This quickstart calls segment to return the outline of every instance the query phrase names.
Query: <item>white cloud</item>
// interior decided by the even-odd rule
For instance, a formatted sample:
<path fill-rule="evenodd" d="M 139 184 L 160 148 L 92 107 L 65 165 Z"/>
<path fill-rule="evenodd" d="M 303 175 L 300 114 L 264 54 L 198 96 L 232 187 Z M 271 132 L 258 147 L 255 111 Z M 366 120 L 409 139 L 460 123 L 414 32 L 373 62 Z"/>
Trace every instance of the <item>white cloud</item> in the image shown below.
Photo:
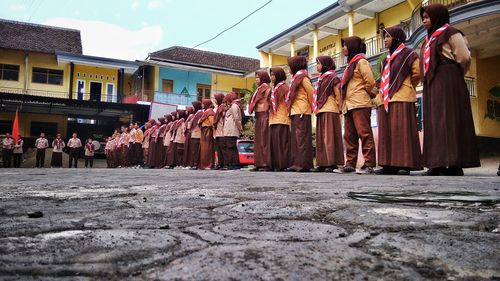
<path fill-rule="evenodd" d="M 27 9 L 26 5 L 22 4 L 11 4 L 8 8 L 9 11 L 14 12 L 21 12 L 26 10 Z"/>
<path fill-rule="evenodd" d="M 69 28 L 77 29 L 81 31 L 81 35 L 83 50 L 83 54 L 104 57 L 124 59 L 130 60 L 143 59 L 147 57 L 148 53 L 160 48 L 160 43 L 164 34 L 163 29 L 159 26 L 148 26 L 139 28 L 136 30 L 132 30 L 113 24 L 101 21 L 89 21 L 67 18 L 52 18 L 47 20 L 44 24 Z"/>
<path fill-rule="evenodd" d="M 138 8 L 140 3 L 139 0 L 133 0 L 131 6 L 132 9 L 134 9 Z"/>
<path fill-rule="evenodd" d="M 162 4 L 163 3 L 159 0 L 150 0 L 147 5 L 148 8 L 151 9 L 159 8 Z"/>

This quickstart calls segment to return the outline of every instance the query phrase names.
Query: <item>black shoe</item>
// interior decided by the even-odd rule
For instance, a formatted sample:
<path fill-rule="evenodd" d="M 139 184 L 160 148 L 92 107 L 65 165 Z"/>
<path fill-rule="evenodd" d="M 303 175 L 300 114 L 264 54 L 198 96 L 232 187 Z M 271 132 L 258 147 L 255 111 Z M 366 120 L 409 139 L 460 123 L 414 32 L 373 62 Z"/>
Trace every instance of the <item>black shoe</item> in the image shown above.
<path fill-rule="evenodd" d="M 288 172 L 297 172 L 293 169 L 291 168 L 287 168 L 283 171 Z"/>
<path fill-rule="evenodd" d="M 323 167 L 318 167 L 310 169 L 310 172 L 324 172 L 325 168 Z"/>
<path fill-rule="evenodd" d="M 253 167 L 255 168 L 249 169 L 249 171 L 254 172 L 260 171 L 259 170 L 259 168 L 257 167 Z"/>
<path fill-rule="evenodd" d="M 267 172 L 271 171 L 272 170 L 268 167 L 261 167 L 263 168 L 259 168 L 258 171 Z"/>
<path fill-rule="evenodd" d="M 425 172 L 420 175 L 424 176 L 443 176 L 445 168 L 443 167 L 439 167 L 435 168 L 430 168 Z"/>
<path fill-rule="evenodd" d="M 449 167 L 445 169 L 443 173 L 447 176 L 464 176 L 463 169 L 459 167 Z"/>
<path fill-rule="evenodd" d="M 333 170 L 336 169 L 337 169 L 337 167 L 333 168 L 335 167 L 327 167 L 329 168 L 325 168 L 324 171 L 326 173 L 333 173 Z"/>
<path fill-rule="evenodd" d="M 352 173 L 356 172 L 356 169 L 353 167 L 349 166 L 345 166 L 343 167 L 339 170 L 343 173 Z"/>
<path fill-rule="evenodd" d="M 274 169 L 274 172 L 283 172 L 286 170 L 282 169 Z"/>
<path fill-rule="evenodd" d="M 410 175 L 410 171 L 406 169 L 399 169 L 396 174 L 399 175 Z"/>

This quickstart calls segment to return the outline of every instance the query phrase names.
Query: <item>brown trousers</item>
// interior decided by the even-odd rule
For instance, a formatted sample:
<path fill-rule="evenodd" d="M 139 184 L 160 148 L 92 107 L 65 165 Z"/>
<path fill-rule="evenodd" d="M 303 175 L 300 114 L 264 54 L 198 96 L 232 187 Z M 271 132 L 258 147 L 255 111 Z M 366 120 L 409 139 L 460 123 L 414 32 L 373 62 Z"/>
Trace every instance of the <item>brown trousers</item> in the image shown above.
<path fill-rule="evenodd" d="M 220 167 L 224 166 L 225 164 L 224 160 L 223 145 L 223 137 L 216 137 L 215 140 L 216 149 L 217 157 L 217 166 Z"/>
<path fill-rule="evenodd" d="M 374 139 L 370 121 L 371 113 L 371 108 L 350 109 L 344 116 L 344 140 L 346 151 L 346 166 L 354 167 L 355 169 L 358 160 L 359 140 L 360 138 L 364 160 L 364 165 L 368 167 L 376 167 L 376 153 Z"/>
<path fill-rule="evenodd" d="M 255 126 L 254 153 L 254 158 L 255 162 L 254 166 L 257 168 L 272 168 L 271 155 L 270 133 L 269 120 L 269 112 L 256 112 L 255 115 L 256 119 Z"/>
<path fill-rule="evenodd" d="M 223 137 L 222 143 L 223 143 L 222 147 L 223 146 L 222 150 L 223 150 L 224 165 L 231 166 L 238 166 L 240 165 L 239 158 L 239 154 L 237 148 L 237 137 Z"/>

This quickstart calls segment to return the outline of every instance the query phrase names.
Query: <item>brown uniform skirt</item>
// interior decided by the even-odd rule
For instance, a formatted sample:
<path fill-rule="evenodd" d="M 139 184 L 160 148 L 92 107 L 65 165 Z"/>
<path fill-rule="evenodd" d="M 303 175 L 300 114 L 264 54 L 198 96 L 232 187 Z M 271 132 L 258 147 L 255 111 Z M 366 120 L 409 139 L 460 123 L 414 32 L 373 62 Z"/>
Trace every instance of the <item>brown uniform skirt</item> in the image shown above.
<path fill-rule="evenodd" d="M 62 167 L 62 152 L 53 152 L 52 154 L 51 163 L 51 167 Z"/>
<path fill-rule="evenodd" d="M 157 168 L 162 168 L 165 156 L 165 152 L 163 144 L 163 137 L 158 137 L 158 140 L 155 146 L 154 166 Z"/>
<path fill-rule="evenodd" d="M 223 137 L 217 137 L 216 136 L 215 141 L 217 156 L 217 163 L 218 167 L 222 167 L 225 165 L 224 158 L 223 148 L 224 144 Z"/>
<path fill-rule="evenodd" d="M 446 167 L 459 167 L 463 168 L 476 167 L 480 166 L 480 162 L 470 102 L 469 93 L 464 80 L 462 70 L 458 64 L 448 64 L 444 65 L 439 65 L 436 70 L 435 77 L 429 86 L 424 82 L 423 99 L 424 133 L 423 154 L 424 166 L 429 168 Z"/>
<path fill-rule="evenodd" d="M 189 167 L 198 167 L 198 165 L 200 157 L 200 138 L 191 138 L 190 147 L 191 151 L 189 159 Z"/>
<path fill-rule="evenodd" d="M 330 112 L 324 112 L 317 114 L 316 137 L 316 164 L 320 167 L 330 167 L 344 164 L 344 155 L 342 137 L 340 117 L 338 113 Z"/>
<path fill-rule="evenodd" d="M 167 153 L 165 166 L 174 167 L 176 166 L 176 150 L 175 143 L 173 142 L 171 142 L 167 149 Z"/>
<path fill-rule="evenodd" d="M 155 161 L 156 154 L 157 152 L 155 138 L 152 137 L 150 140 L 148 152 L 148 166 L 150 167 L 154 167 L 156 162 Z"/>
<path fill-rule="evenodd" d="M 231 166 L 239 166 L 240 164 L 239 159 L 239 155 L 237 147 L 237 137 L 223 137 L 222 141 L 224 165 Z"/>
<path fill-rule="evenodd" d="M 183 146 L 183 150 L 182 159 L 180 166 L 191 167 L 192 157 L 191 143 L 192 141 L 191 137 L 191 133 L 188 129 L 185 134 L 185 142 Z"/>
<path fill-rule="evenodd" d="M 359 108 L 350 110 L 344 115 L 344 142 L 346 150 L 346 165 L 355 168 L 357 164 L 359 145 L 359 140 L 361 140 L 362 152 L 363 152 L 364 164 L 369 167 L 376 167 L 376 151 L 373 134 L 371 127 L 371 108 Z"/>
<path fill-rule="evenodd" d="M 290 169 L 297 171 L 309 171 L 313 166 L 312 136 L 312 130 L 311 115 L 292 115 L 291 118 L 291 152 L 292 152 Z"/>
<path fill-rule="evenodd" d="M 270 130 L 271 140 L 270 139 L 272 166 L 274 169 L 283 170 L 290 166 L 290 126 L 283 124 L 274 124 L 270 126 Z"/>
<path fill-rule="evenodd" d="M 214 164 L 214 144 L 213 131 L 213 127 L 203 127 L 201 128 L 200 151 L 200 160 L 198 164 L 198 169 L 209 169 L 213 168 Z"/>
<path fill-rule="evenodd" d="M 183 158 L 185 151 L 185 144 L 183 143 L 174 143 L 175 155 L 176 159 L 175 157 L 174 163 L 175 161 L 175 166 L 183 166 L 184 164 L 183 162 L 184 158 Z"/>
<path fill-rule="evenodd" d="M 378 134 L 379 138 L 378 145 L 378 164 L 383 167 L 392 167 L 403 168 L 411 170 L 422 170 L 422 159 L 419 136 L 418 134 L 415 104 L 411 102 L 390 102 L 387 113 L 382 105 L 378 109 Z"/>
<path fill-rule="evenodd" d="M 255 164 L 253 165 L 257 168 L 272 168 L 271 155 L 270 133 L 269 122 L 269 112 L 256 112 L 255 115 L 256 119 L 255 126 L 254 151 L 254 158 Z"/>

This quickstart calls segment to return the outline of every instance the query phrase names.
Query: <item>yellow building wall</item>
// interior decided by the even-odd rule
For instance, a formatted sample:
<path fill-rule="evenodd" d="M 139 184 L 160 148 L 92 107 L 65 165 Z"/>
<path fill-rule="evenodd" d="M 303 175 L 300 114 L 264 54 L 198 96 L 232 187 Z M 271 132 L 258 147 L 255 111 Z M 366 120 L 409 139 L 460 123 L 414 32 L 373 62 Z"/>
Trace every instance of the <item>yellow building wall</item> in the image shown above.
<path fill-rule="evenodd" d="M 47 114 L 40 114 L 19 112 L 18 116 L 19 120 L 19 133 L 24 137 L 37 137 L 32 135 L 30 131 L 32 121 L 39 122 L 49 122 L 58 124 L 58 132 L 65 136 L 67 135 L 67 116 L 63 115 Z M 0 120 L 4 120 L 13 121 L 15 112 L 3 112 L 0 115 Z"/>
<path fill-rule="evenodd" d="M 318 55 L 328 55 L 332 56 L 337 53 L 341 52 L 341 36 L 339 35 L 331 35 L 319 40 L 318 41 Z"/>
<path fill-rule="evenodd" d="M 113 84 L 114 90 L 114 94 L 116 95 L 118 88 L 118 71 L 117 69 L 83 65 L 74 65 L 73 86 L 72 98 L 77 100 L 77 84 L 79 79 L 85 81 L 84 100 L 89 100 L 90 96 L 90 82 L 97 82 L 102 84 L 101 91 L 101 101 L 107 101 L 107 84 Z"/>
<path fill-rule="evenodd" d="M 254 77 L 248 77 L 248 78 L 237 76 L 221 74 L 212 73 L 212 83 L 211 87 L 212 97 L 215 93 L 222 92 L 232 92 L 233 88 L 244 89 L 252 90 L 252 86 L 254 81 Z"/>
<path fill-rule="evenodd" d="M 473 115 L 476 127 L 476 130 L 479 136 L 500 138 L 500 121 L 499 121 L 485 117 L 487 110 L 487 104 L 488 100 L 493 102 L 496 101 L 500 103 L 500 98 L 490 95 L 489 91 L 492 87 L 496 86 L 500 87 L 500 78 L 498 75 L 497 69 L 500 62 L 500 56 L 496 56 L 477 60 L 477 98 L 472 98 L 477 101 L 477 113 Z"/>
<path fill-rule="evenodd" d="M 383 11 L 379 13 L 379 21 L 380 23 L 384 23 L 385 27 L 389 27 L 400 24 L 401 21 L 410 18 L 412 13 L 412 10 L 409 4 L 406 1 Z"/>
<path fill-rule="evenodd" d="M 21 93 L 24 88 L 26 83 L 26 89 L 34 94 L 44 96 L 62 98 L 68 98 L 70 70 L 69 64 L 64 64 L 58 65 L 55 56 L 50 54 L 34 53 L 28 53 L 28 67 L 27 76 L 26 78 L 25 59 L 25 53 L 23 52 L 2 49 L 0 52 L 0 63 L 12 64 L 20 66 L 19 79 L 18 81 L 10 81 L 0 80 L 0 87 L 6 89 L 11 89 L 10 93 Z M 33 67 L 49 68 L 50 69 L 63 70 L 63 85 L 56 85 L 37 83 L 32 83 L 32 71 Z"/>

